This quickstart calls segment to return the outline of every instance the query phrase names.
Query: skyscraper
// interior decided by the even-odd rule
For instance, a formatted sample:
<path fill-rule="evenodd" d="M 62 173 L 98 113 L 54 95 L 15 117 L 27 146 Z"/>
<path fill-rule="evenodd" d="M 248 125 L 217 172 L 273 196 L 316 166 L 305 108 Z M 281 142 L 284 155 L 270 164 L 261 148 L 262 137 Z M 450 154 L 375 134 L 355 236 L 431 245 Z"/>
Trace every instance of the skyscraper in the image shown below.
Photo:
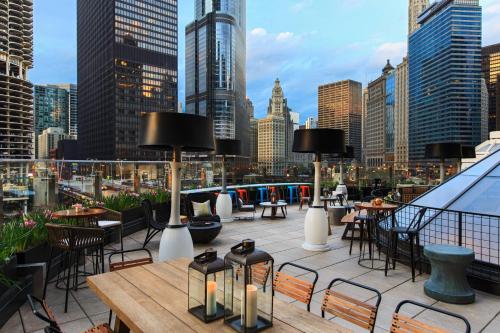
<path fill-rule="evenodd" d="M 50 127 L 43 130 L 40 135 L 37 136 L 37 154 L 38 154 L 37 158 L 42 159 L 46 159 L 56 157 L 52 154 L 57 147 L 59 141 L 68 139 L 69 135 L 60 127 Z"/>
<path fill-rule="evenodd" d="M 0 95 L 0 153 L 0 159 L 10 158 L 31 159 L 34 153 L 33 138 L 33 86 L 28 80 L 28 71 L 32 68 L 33 58 L 33 5 L 32 0 L 3 0 L 0 5 Z"/>
<path fill-rule="evenodd" d="M 48 152 L 46 157 L 40 157 L 38 142 L 38 138 L 46 128 L 57 128 L 61 129 L 63 134 L 68 134 L 69 130 L 69 92 L 54 85 L 34 85 L 34 103 L 35 125 L 35 146 L 36 148 L 35 157 L 46 158 L 48 157 Z"/>
<path fill-rule="evenodd" d="M 500 43 L 482 48 L 482 68 L 483 76 L 486 81 L 489 97 L 489 131 L 500 131 L 500 58 Z"/>
<path fill-rule="evenodd" d="M 318 128 L 325 128 L 341 129 L 345 132 L 346 138 L 346 144 L 354 147 L 354 152 L 355 158 L 359 161 L 361 158 L 361 124 L 362 102 L 362 83 L 351 80 L 344 80 L 319 86 L 318 91 Z"/>
<path fill-rule="evenodd" d="M 409 0 L 408 13 L 408 35 L 412 34 L 414 31 L 418 29 L 420 25 L 417 22 L 418 17 L 429 5 L 429 0 Z"/>
<path fill-rule="evenodd" d="M 249 119 L 246 115 L 245 101 L 246 97 L 246 0 L 195 0 L 195 21 L 186 26 L 186 112 L 210 117 L 214 123 L 214 135 L 218 138 L 232 139 L 236 138 L 242 141 L 244 155 L 248 155 L 249 149 Z"/>
<path fill-rule="evenodd" d="M 486 81 L 483 77 L 481 80 L 481 142 L 483 142 L 489 139 L 489 99 L 488 88 L 486 82 Z"/>
<path fill-rule="evenodd" d="M 369 92 L 367 87 L 363 89 L 362 98 L 362 106 L 361 127 L 361 151 L 362 149 L 361 160 L 364 166 L 365 164 L 366 166 L 366 122 L 367 118 L 368 102 Z"/>
<path fill-rule="evenodd" d="M 365 148 L 364 153 L 367 167 L 380 167 L 387 163 L 392 163 L 394 160 L 394 114 L 395 92 L 395 70 L 388 60 L 386 65 L 383 69 L 380 77 L 368 84 L 368 94 L 366 108 L 366 116 L 364 129 L 365 135 Z"/>
<path fill-rule="evenodd" d="M 82 157 L 104 159 L 127 159 L 132 160 L 154 158 L 160 156 L 154 153 L 138 149 L 139 125 L 140 114 L 146 112 L 177 112 L 177 21 L 177 0 L 157 0 L 153 1 L 135 0 L 78 0 L 77 5 L 78 73 L 79 104 L 78 109 L 78 140 Z"/>
<path fill-rule="evenodd" d="M 479 145 L 481 137 L 481 8 L 478 0 L 441 0 L 428 7 L 419 17 L 417 21 L 420 26 L 409 38 L 409 160 L 423 159 L 426 144 L 440 142 L 455 142 L 470 146 Z"/>
<path fill-rule="evenodd" d="M 308 117 L 305 123 L 305 129 L 313 129 L 317 128 L 317 120 L 313 117 Z"/>
<path fill-rule="evenodd" d="M 395 73 L 395 93 L 394 116 L 394 160 L 396 168 L 404 168 L 408 160 L 408 60 L 406 56 L 402 63 L 397 66 Z"/>
<path fill-rule="evenodd" d="M 293 137 L 293 124 L 290 114 L 291 109 L 288 106 L 287 100 L 284 95 L 279 79 L 276 79 L 273 87 L 272 96 L 269 101 L 268 112 L 266 117 L 258 121 L 258 161 L 261 168 L 265 169 L 267 174 L 274 175 L 283 175 L 288 165 L 294 161 L 294 154 L 292 153 Z"/>
<path fill-rule="evenodd" d="M 246 106 L 247 114 L 249 118 L 249 155 L 251 163 L 258 163 L 258 120 L 254 116 L 254 107 L 252 102 L 247 96 L 246 102 Z"/>
<path fill-rule="evenodd" d="M 68 133 L 72 138 L 76 139 L 78 134 L 78 89 L 76 84 L 57 84 L 53 85 L 68 92 L 68 100 L 69 100 L 68 104 L 69 108 L 68 115 Z"/>

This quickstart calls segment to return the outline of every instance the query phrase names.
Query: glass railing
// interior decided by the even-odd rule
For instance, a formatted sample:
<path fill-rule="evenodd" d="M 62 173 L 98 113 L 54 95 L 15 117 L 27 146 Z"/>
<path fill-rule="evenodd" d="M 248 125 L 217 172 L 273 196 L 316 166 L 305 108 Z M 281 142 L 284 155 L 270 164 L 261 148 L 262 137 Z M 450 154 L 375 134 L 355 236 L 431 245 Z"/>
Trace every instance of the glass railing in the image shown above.
<path fill-rule="evenodd" d="M 170 164 L 165 161 L 129 161 L 123 160 L 109 161 L 87 160 L 72 161 L 60 160 L 1 160 L 1 176 L 3 191 L 3 210 L 6 215 L 29 211 L 35 207 L 53 206 L 58 202 L 60 193 L 91 198 L 101 195 L 105 197 L 117 194 L 121 192 L 143 193 L 157 189 L 168 190 L 170 182 Z M 355 163 L 347 163 L 343 166 L 344 174 L 344 181 L 350 191 L 354 193 L 353 197 L 361 197 L 373 188 L 392 189 L 417 185 L 437 184 L 439 177 L 439 168 L 438 164 L 411 165 L 392 167 L 381 167 L 373 168 L 360 166 Z M 227 181 L 229 185 L 285 183 L 307 183 L 313 181 L 313 163 L 291 164 L 284 168 L 281 176 L 270 175 L 256 163 L 250 164 L 244 160 L 235 159 L 227 162 L 228 176 Z M 221 164 L 218 158 L 195 159 L 188 156 L 183 158 L 182 181 L 182 190 L 188 190 L 218 187 L 221 182 Z M 340 167 L 338 163 L 324 163 L 322 167 L 322 187 L 334 189 L 340 180 Z M 448 165 L 446 172 L 447 178 L 457 172 L 456 166 Z"/>

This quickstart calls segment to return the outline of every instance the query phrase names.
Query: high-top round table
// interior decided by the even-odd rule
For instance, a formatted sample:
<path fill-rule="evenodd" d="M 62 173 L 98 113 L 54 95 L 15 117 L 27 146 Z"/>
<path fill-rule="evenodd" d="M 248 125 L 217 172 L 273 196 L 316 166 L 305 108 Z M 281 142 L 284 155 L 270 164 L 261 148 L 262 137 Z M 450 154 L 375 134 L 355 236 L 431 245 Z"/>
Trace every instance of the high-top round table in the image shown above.
<path fill-rule="evenodd" d="M 94 219 L 99 217 L 103 215 L 108 211 L 102 208 L 88 208 L 79 210 L 71 209 L 63 210 L 54 212 L 52 216 L 55 218 L 59 219 L 72 220 L 76 220 L 83 225 L 87 225 L 91 223 Z"/>
<path fill-rule="evenodd" d="M 474 302 L 475 298 L 475 292 L 470 286 L 467 280 L 466 271 L 467 267 L 471 264 L 474 259 L 474 252 L 470 249 L 458 246 L 433 244 L 424 246 L 424 254 L 429 260 L 431 264 L 431 275 L 428 281 L 425 282 L 424 289 L 425 294 L 437 300 L 448 303 L 459 304 L 469 304 Z"/>

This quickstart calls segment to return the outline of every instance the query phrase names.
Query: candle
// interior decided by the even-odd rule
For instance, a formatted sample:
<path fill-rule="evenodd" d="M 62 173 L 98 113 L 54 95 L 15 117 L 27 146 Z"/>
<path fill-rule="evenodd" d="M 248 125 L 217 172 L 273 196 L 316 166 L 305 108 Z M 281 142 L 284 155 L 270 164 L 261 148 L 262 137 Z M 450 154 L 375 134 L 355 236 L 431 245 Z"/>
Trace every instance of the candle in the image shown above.
<path fill-rule="evenodd" d="M 257 287 L 250 284 L 246 286 L 246 314 L 244 313 L 245 295 L 244 290 L 242 290 L 242 307 L 241 305 L 242 313 L 241 320 L 243 325 L 248 328 L 252 328 L 257 326 Z"/>
<path fill-rule="evenodd" d="M 207 289 L 207 295 L 206 312 L 207 316 L 213 316 L 216 314 L 217 310 L 216 296 L 217 290 L 217 283 L 214 281 L 208 281 L 206 291 Z"/>

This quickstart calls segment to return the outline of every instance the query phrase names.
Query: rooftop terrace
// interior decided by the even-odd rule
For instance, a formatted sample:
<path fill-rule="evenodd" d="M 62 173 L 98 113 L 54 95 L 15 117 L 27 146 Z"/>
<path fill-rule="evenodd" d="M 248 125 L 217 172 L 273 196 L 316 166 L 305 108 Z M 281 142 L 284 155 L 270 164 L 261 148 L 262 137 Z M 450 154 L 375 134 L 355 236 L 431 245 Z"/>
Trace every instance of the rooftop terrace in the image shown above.
<path fill-rule="evenodd" d="M 500 331 L 500 297 L 476 290 L 476 303 L 469 305 L 452 305 L 435 301 L 424 294 L 423 285 L 428 275 L 417 276 L 416 283 L 412 283 L 410 270 L 407 266 L 400 264 L 385 277 L 383 272 L 358 266 L 358 248 L 354 247 L 352 255 L 349 255 L 349 242 L 341 239 L 344 227 L 333 227 L 333 235 L 329 237 L 329 244 L 333 250 L 319 253 L 302 250 L 304 233 L 303 228 L 306 210 L 300 211 L 296 205 L 288 208 L 288 217 L 284 220 L 263 220 L 259 218 L 252 222 L 234 222 L 225 224 L 219 237 L 210 245 L 222 256 L 229 251 L 231 246 L 246 238 L 255 239 L 257 247 L 269 252 L 274 257 L 276 267 L 284 262 L 291 261 L 318 270 L 319 278 L 311 306 L 312 313 L 320 316 L 320 303 L 326 287 L 332 279 L 340 277 L 376 288 L 382 293 L 382 301 L 377 318 L 375 332 L 388 332 L 392 314 L 396 306 L 401 300 L 408 299 L 439 307 L 465 316 L 471 323 L 473 332 L 491 333 Z M 95 324 L 107 322 L 109 309 L 87 288 L 71 292 L 68 312 L 64 314 L 64 291 L 56 289 L 50 284 L 47 301 L 54 310 L 57 317 L 62 324 L 62 329 L 67 332 L 78 332 L 89 328 Z M 0 331 L 12 333 L 23 332 L 41 332 L 45 324 L 34 317 L 26 303 Z M 462 328 L 456 322 L 430 312 L 408 307 L 408 314 L 425 322 L 441 326 L 452 332 L 460 332 Z M 124 239 L 125 249 L 141 247 L 145 236 L 145 229 Z M 369 299 L 370 295 L 339 284 L 339 291 L 343 290 L 353 297 L 364 301 Z M 147 247 L 152 251 L 155 261 L 158 257 L 159 235 Z M 328 318 L 356 332 L 366 332 L 341 319 Z M 293 306 L 304 307 L 301 303 L 294 302 L 277 294 L 276 296 L 292 303 Z M 194 250 L 198 253 L 204 250 L 205 246 L 196 246 Z M 288 271 L 294 275 L 303 274 L 296 271 Z"/>

